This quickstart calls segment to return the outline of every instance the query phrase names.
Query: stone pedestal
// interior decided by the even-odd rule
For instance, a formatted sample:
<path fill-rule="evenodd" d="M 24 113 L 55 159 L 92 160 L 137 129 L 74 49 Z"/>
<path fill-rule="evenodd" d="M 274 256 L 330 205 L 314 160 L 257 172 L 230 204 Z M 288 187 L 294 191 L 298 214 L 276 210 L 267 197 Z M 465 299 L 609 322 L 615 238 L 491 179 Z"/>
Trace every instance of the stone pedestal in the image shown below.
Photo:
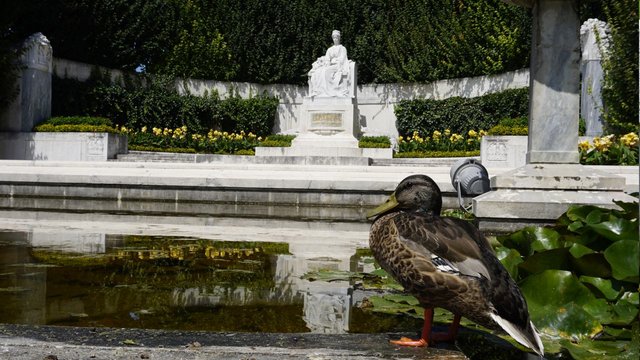
<path fill-rule="evenodd" d="M 593 205 L 605 207 L 616 207 L 614 200 L 633 202 L 638 200 L 624 193 L 625 179 L 579 165 L 578 140 L 578 114 L 580 103 L 579 91 L 580 77 L 580 45 L 578 33 L 580 25 L 577 12 L 576 0 L 534 0 L 516 2 L 532 5 L 533 23 L 530 88 L 530 104 L 527 164 L 512 171 L 491 178 L 491 191 L 473 199 L 473 213 L 478 218 L 480 229 L 494 231 L 512 231 L 532 223 L 552 223 L 572 205 Z M 504 154 L 506 148 L 497 142 L 494 146 L 495 154 Z"/>
<path fill-rule="evenodd" d="M 24 44 L 24 52 L 19 61 L 24 67 L 18 80 L 19 93 L 13 103 L 0 115 L 0 132 L 30 132 L 37 125 L 51 116 L 51 79 L 53 67 L 52 62 L 52 49 L 48 40 L 42 33 L 36 33 L 27 39 Z"/>
<path fill-rule="evenodd" d="M 360 156 L 361 154 L 355 134 L 357 114 L 357 98 L 321 97 L 305 97 L 300 115 L 301 123 L 300 134 L 292 141 L 292 150 L 296 155 L 321 156 Z"/>
<path fill-rule="evenodd" d="M 625 193 L 625 181 L 623 177 L 587 168 L 578 164 L 530 164 L 492 178 L 491 183 L 492 191 L 473 199 L 473 213 L 478 218 L 481 230 L 502 231 L 509 232 L 533 223 L 553 224 L 557 218 L 567 211 L 570 205 L 593 205 L 608 208 L 618 208 L 613 201 L 635 202 L 637 199 Z"/>
<path fill-rule="evenodd" d="M 579 163 L 578 142 L 578 133 L 580 73 L 579 65 L 580 55 L 579 31 L 580 25 L 575 0 L 538 0 L 533 4 L 533 17 L 532 47 L 530 73 L 530 94 L 529 131 L 527 163 Z"/>

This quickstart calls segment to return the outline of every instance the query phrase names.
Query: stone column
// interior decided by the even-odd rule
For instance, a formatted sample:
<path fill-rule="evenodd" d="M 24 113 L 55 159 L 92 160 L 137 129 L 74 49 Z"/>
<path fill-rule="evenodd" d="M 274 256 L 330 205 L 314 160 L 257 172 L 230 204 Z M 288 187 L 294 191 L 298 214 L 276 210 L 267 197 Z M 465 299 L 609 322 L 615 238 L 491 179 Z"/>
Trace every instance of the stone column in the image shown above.
<path fill-rule="evenodd" d="M 18 80 L 19 92 L 15 100 L 0 116 L 0 131 L 9 132 L 31 132 L 34 126 L 47 119 L 51 116 L 51 87 L 53 66 L 52 61 L 52 49 L 48 39 L 42 33 L 36 33 L 28 38 L 23 44 L 24 52 L 20 59 L 23 69 Z"/>
<path fill-rule="evenodd" d="M 529 129 L 527 163 L 579 163 L 578 142 L 579 91 L 580 77 L 580 52 L 579 31 L 580 25 L 575 0 L 538 0 L 533 3 L 533 26 L 530 74 L 530 94 Z"/>
<path fill-rule="evenodd" d="M 581 116 L 585 121 L 587 136 L 601 136 L 603 132 L 604 123 L 603 116 L 602 86 L 603 84 L 602 51 L 606 52 L 608 47 L 608 27 L 606 23 L 597 19 L 589 19 L 583 23 L 580 29 L 580 36 L 582 52 L 581 67 L 582 78 L 581 95 L 581 107 L 580 105 Z"/>

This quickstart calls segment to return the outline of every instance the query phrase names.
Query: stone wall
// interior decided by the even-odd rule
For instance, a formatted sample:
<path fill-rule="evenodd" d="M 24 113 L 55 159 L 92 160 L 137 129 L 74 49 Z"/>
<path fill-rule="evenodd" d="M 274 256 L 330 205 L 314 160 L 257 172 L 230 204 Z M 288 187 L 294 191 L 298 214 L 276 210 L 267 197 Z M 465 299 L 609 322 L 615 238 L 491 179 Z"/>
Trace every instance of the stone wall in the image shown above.
<path fill-rule="evenodd" d="M 496 75 L 443 80 L 425 84 L 367 84 L 358 86 L 357 94 L 360 124 L 365 135 L 385 135 L 396 137 L 398 133 L 395 124 L 394 105 L 402 99 L 426 98 L 439 100 L 454 97 L 474 97 L 506 90 L 529 87 L 529 73 L 528 68 Z M 223 99 L 233 91 L 245 98 L 266 92 L 279 98 L 280 102 L 274 132 L 287 133 L 299 128 L 297 123 L 303 98 L 308 92 L 308 86 L 281 84 L 264 85 L 253 83 L 227 82 L 207 80 L 189 79 L 177 81 L 176 85 L 179 91 L 201 96 L 216 90 Z M 59 77 L 67 77 L 85 81 L 91 73 L 92 65 L 62 59 L 54 58 L 54 74 Z M 111 74 L 114 79 L 123 74 L 115 69 Z"/>

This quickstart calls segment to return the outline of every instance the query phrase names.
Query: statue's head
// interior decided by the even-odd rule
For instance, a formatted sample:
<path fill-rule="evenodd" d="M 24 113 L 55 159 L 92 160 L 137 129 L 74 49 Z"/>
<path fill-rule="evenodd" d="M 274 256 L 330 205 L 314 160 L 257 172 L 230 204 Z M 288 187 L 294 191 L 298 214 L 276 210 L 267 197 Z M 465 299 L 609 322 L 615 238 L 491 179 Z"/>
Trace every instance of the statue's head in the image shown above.
<path fill-rule="evenodd" d="M 333 30 L 332 34 L 331 36 L 334 41 L 335 44 L 339 44 L 340 40 L 341 34 L 339 30 Z"/>

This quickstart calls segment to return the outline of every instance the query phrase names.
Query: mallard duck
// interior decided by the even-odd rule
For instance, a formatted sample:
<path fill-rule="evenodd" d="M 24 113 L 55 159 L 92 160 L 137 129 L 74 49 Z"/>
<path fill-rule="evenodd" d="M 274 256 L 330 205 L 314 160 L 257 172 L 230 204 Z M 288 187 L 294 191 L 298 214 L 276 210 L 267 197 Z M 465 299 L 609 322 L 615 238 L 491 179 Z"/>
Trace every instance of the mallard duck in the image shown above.
<path fill-rule="evenodd" d="M 429 346 L 430 342 L 455 340 L 461 315 L 489 329 L 504 330 L 517 341 L 541 355 L 545 352 L 536 329 L 530 321 L 526 301 L 516 284 L 496 257 L 488 241 L 473 224 L 464 220 L 441 216 L 442 199 L 439 187 L 430 177 L 423 175 L 412 175 L 402 180 L 388 200 L 368 213 L 367 218 L 374 218 L 369 237 L 370 248 L 379 265 L 402 285 L 406 291 L 417 298 L 424 309 L 425 318 L 421 338 L 417 340 L 402 338 L 391 343 L 408 346 Z M 431 334 L 434 307 L 444 308 L 454 314 L 454 320 L 446 334 Z"/>

